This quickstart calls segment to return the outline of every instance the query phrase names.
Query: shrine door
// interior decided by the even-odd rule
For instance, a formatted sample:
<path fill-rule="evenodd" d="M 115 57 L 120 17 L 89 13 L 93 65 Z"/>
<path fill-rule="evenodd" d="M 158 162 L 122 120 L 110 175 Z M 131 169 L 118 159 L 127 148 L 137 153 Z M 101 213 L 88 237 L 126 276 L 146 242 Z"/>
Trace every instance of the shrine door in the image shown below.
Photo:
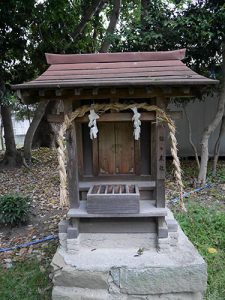
<path fill-rule="evenodd" d="M 135 165 L 134 161 L 135 157 L 134 152 L 134 147 L 133 126 L 132 122 L 115 122 L 111 123 L 107 122 L 108 123 L 99 123 L 98 126 L 99 130 L 98 137 L 98 149 L 99 171 L 99 175 L 103 175 L 124 174 L 134 174 Z"/>

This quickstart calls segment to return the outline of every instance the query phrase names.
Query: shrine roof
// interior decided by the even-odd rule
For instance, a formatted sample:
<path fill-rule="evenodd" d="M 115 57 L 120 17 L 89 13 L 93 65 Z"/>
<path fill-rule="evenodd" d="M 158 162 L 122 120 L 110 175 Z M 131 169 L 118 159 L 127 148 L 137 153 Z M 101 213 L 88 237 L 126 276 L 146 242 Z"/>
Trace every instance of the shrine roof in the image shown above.
<path fill-rule="evenodd" d="M 115 87 L 136 86 L 164 86 L 171 85 L 175 86 L 179 85 L 186 86 L 207 85 L 218 84 L 217 80 L 209 79 L 196 73 L 185 65 L 182 61 L 185 56 L 185 49 L 180 50 L 155 52 L 133 52 L 111 53 L 81 54 L 46 54 L 47 63 L 50 65 L 47 70 L 36 79 L 26 83 L 11 86 L 15 90 L 42 89 L 77 88 Z"/>

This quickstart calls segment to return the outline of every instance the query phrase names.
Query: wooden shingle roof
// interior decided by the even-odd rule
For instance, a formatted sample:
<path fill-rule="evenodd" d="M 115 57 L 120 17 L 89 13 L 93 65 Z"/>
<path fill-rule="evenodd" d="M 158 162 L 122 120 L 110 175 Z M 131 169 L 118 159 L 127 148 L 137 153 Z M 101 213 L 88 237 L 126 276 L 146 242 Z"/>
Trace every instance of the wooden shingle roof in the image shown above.
<path fill-rule="evenodd" d="M 182 61 L 185 56 L 185 49 L 180 50 L 156 52 L 134 52 L 112 53 L 88 54 L 46 54 L 47 63 L 50 65 L 48 69 L 36 79 L 29 82 L 12 86 L 13 90 L 43 89 L 66 88 L 81 88 L 85 87 L 90 88 L 99 87 L 148 86 L 187 85 L 192 86 L 217 84 L 216 80 L 209 79 L 196 73 L 186 66 Z"/>

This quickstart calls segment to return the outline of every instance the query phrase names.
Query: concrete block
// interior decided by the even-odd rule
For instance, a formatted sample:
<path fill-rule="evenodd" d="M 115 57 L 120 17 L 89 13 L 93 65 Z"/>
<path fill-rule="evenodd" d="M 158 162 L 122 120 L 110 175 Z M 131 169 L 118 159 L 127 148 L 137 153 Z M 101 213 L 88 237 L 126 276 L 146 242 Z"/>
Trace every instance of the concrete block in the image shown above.
<path fill-rule="evenodd" d="M 78 288 L 55 286 L 53 289 L 52 296 L 52 300 L 110 300 L 107 290 L 98 290 L 90 289 Z"/>
<path fill-rule="evenodd" d="M 158 238 L 159 251 L 154 247 L 153 238 L 156 244 L 156 237 L 148 234 L 130 233 L 126 235 L 118 233 L 110 234 L 102 234 L 80 233 L 78 238 L 67 239 L 67 250 L 60 246 L 56 254 L 53 259 L 52 264 L 54 268 L 53 289 L 53 300 L 130 300 L 203 300 L 203 294 L 206 289 L 207 279 L 207 266 L 203 259 L 182 231 L 178 225 L 178 232 L 173 231 L 169 233 L 168 238 Z M 143 248 L 143 252 L 138 256 L 137 253 L 139 248 Z M 62 241 L 66 237 L 61 233 Z"/>
<path fill-rule="evenodd" d="M 157 219 L 158 225 L 157 223 L 158 227 L 158 238 L 167 238 L 168 236 L 168 228 L 167 224 L 165 220 L 165 217 L 158 217 Z"/>
<path fill-rule="evenodd" d="M 155 295 L 143 296 L 139 295 L 135 296 L 122 294 L 116 295 L 109 294 L 107 290 L 98 290 L 78 288 L 64 287 L 54 286 L 52 294 L 52 300 L 202 300 L 203 298 L 201 293 L 175 293 Z"/>
<path fill-rule="evenodd" d="M 68 253 L 73 254 L 77 253 L 79 251 L 80 247 L 79 238 L 74 238 L 76 239 L 67 239 L 67 249 Z"/>
<path fill-rule="evenodd" d="M 171 293 L 173 294 L 169 294 L 153 295 L 149 296 L 145 299 L 150 300 L 203 300 L 203 297 L 201 293 Z"/>
<path fill-rule="evenodd" d="M 67 233 L 60 233 L 60 231 L 58 235 L 59 238 L 59 242 L 61 247 L 66 250 L 67 248 Z"/>
<path fill-rule="evenodd" d="M 158 238 L 158 249 L 162 254 L 162 252 L 165 253 L 169 252 L 170 248 L 169 250 L 169 239 L 168 237 L 166 238 Z"/>
<path fill-rule="evenodd" d="M 178 224 L 176 220 L 174 219 L 170 219 L 166 218 L 166 222 L 168 227 L 168 231 L 171 232 L 177 232 L 178 228 Z"/>
<path fill-rule="evenodd" d="M 59 234 L 60 233 L 66 233 L 67 231 L 68 226 L 69 224 L 68 220 L 61 220 L 58 225 Z"/>
<path fill-rule="evenodd" d="M 177 232 L 170 232 L 169 235 L 169 240 L 170 246 L 174 247 L 177 246 L 178 242 L 179 233 Z"/>
<path fill-rule="evenodd" d="M 76 239 L 78 237 L 79 233 L 78 227 L 74 227 L 70 226 L 67 228 L 67 238 L 70 239 Z"/>
<path fill-rule="evenodd" d="M 74 287 L 75 284 L 75 286 L 80 288 L 99 289 L 107 289 L 108 287 L 108 272 L 88 271 L 77 270 L 75 267 L 68 266 L 66 265 L 60 270 L 56 271 L 53 281 L 55 286 Z"/>
<path fill-rule="evenodd" d="M 120 288 L 123 293 L 132 294 L 159 294 L 168 293 L 191 292 L 201 292 L 205 291 L 206 287 L 207 276 L 206 263 L 201 265 L 194 265 L 179 267 L 174 266 L 163 268 L 155 268 L 135 269 L 121 268 L 120 273 Z"/>

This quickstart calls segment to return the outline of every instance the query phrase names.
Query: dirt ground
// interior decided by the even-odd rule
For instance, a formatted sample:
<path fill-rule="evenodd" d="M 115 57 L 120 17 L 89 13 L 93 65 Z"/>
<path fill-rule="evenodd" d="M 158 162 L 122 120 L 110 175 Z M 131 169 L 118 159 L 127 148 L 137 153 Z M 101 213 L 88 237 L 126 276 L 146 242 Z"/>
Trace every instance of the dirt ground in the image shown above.
<path fill-rule="evenodd" d="M 30 219 L 27 224 L 14 227 L 4 226 L 0 226 L 0 248 L 4 248 L 9 247 L 45 237 L 53 234 L 57 234 L 57 225 L 61 218 L 65 217 L 67 208 L 62 209 L 59 204 L 59 179 L 58 175 L 56 151 L 44 148 L 33 151 L 34 162 L 30 170 L 24 167 L 17 169 L 0 171 L 0 195 L 4 195 L 10 193 L 20 193 L 30 197 L 31 201 L 31 208 Z M 207 205 L 220 201 L 225 209 L 225 163 L 223 160 L 219 165 L 217 181 L 210 179 L 213 183 L 212 187 L 204 190 L 197 194 L 193 194 L 191 197 L 197 197 L 198 201 Z M 185 191 L 190 191 L 196 188 L 195 183 L 197 173 L 194 160 L 186 160 L 181 163 L 184 170 L 184 175 Z M 175 185 L 171 170 L 173 170 L 170 161 L 168 164 L 168 174 L 166 184 L 166 195 L 168 200 L 178 196 L 178 191 Z M 42 246 L 38 245 L 27 248 L 22 248 L 16 251 L 0 253 L 0 260 L 16 255 L 18 259 L 23 256 L 37 251 Z"/>
<path fill-rule="evenodd" d="M 24 167 L 18 169 L 6 170 L 0 170 L 0 195 L 4 195 L 10 193 L 19 193 L 28 196 L 31 200 L 31 209 L 29 223 L 15 227 L 3 226 L 0 225 L 0 248 L 5 248 L 42 238 L 53 234 L 57 234 L 57 227 L 58 223 L 63 216 L 65 216 L 67 209 L 62 209 L 59 204 L 59 180 L 57 166 L 57 161 L 56 152 L 42 147 L 41 149 L 33 151 L 33 156 L 35 160 L 30 170 Z M 40 245 L 23 249 L 16 251 L 17 256 L 23 256 L 28 252 L 32 253 L 34 249 L 40 247 Z M 15 251 L 0 254 L 0 259 L 14 255 Z"/>

